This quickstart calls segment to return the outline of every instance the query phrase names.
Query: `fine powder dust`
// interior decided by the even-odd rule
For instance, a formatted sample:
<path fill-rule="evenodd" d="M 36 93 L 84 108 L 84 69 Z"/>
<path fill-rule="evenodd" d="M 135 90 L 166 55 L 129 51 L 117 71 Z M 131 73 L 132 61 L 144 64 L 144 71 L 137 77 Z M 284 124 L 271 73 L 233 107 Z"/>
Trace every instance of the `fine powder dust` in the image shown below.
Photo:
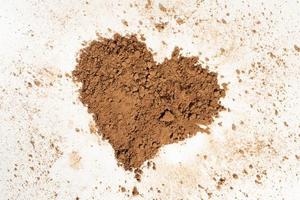
<path fill-rule="evenodd" d="M 76 68 L 73 72 L 73 79 L 83 84 L 80 90 L 80 99 L 92 114 L 96 124 L 103 138 L 109 141 L 115 151 L 115 155 L 119 163 L 127 170 L 139 168 L 145 161 L 154 157 L 160 148 L 164 145 L 178 142 L 195 135 L 200 129 L 198 125 L 209 125 L 223 108 L 219 99 L 225 96 L 225 90 L 218 85 L 216 73 L 210 72 L 198 63 L 198 57 L 185 57 L 180 54 L 179 49 L 175 48 L 170 59 L 166 59 L 161 63 L 156 63 L 151 52 L 147 49 L 146 44 L 138 40 L 135 35 L 124 37 L 116 33 L 112 39 L 102 38 L 96 41 L 92 41 L 88 46 L 81 50 Z"/>

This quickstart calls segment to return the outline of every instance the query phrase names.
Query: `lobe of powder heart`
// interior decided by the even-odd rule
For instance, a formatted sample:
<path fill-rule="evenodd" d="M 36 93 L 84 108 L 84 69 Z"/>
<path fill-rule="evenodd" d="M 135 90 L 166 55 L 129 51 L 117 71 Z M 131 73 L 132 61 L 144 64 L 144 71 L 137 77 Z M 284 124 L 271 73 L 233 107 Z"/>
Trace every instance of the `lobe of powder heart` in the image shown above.
<path fill-rule="evenodd" d="M 103 38 L 97 41 L 93 41 L 81 51 L 76 68 L 73 72 L 74 81 L 83 83 L 80 92 L 80 99 L 88 108 L 88 112 L 92 113 L 96 124 L 103 138 L 108 140 L 115 151 L 115 155 L 120 164 L 127 170 L 140 167 L 147 160 L 153 158 L 160 148 L 164 145 L 178 142 L 195 135 L 200 129 L 198 124 L 209 125 L 213 120 L 223 108 L 218 101 L 225 96 L 225 90 L 218 85 L 217 74 L 201 67 L 197 57 L 181 57 L 178 47 L 174 49 L 171 59 L 166 59 L 161 63 L 156 63 L 151 52 L 147 49 L 146 44 L 138 40 L 135 35 L 123 37 L 116 33 L 112 39 Z"/>

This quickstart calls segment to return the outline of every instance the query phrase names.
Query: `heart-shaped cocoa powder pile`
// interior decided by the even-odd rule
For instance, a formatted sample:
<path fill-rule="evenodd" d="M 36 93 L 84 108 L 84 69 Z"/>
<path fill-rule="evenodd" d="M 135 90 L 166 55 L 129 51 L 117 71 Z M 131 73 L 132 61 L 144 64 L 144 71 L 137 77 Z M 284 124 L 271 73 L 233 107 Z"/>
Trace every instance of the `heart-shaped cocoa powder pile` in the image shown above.
<path fill-rule="evenodd" d="M 220 98 L 225 96 L 225 90 L 218 85 L 216 73 L 210 72 L 198 63 L 198 57 L 184 57 L 180 55 L 178 47 L 174 49 L 171 59 L 166 59 L 161 63 L 156 63 L 151 52 L 147 49 L 146 44 L 138 40 L 134 35 L 124 37 L 116 33 L 112 39 L 103 38 L 92 42 L 81 51 L 76 68 L 73 72 L 74 80 L 83 84 L 80 90 L 80 99 L 88 108 L 88 112 L 92 113 L 96 124 L 103 138 L 108 140 L 115 151 L 115 155 L 120 164 L 126 169 L 138 168 L 147 160 L 153 158 L 160 148 L 164 145 L 178 142 L 195 135 L 200 129 L 199 124 L 206 125 L 210 124 L 219 111 L 223 109 L 219 102 Z"/>

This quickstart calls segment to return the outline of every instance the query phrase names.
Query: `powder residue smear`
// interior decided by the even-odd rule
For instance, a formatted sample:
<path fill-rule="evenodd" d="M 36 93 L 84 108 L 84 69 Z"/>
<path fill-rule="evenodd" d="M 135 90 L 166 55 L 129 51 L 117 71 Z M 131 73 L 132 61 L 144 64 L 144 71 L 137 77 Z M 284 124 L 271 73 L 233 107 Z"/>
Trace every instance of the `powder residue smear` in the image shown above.
<path fill-rule="evenodd" d="M 145 43 L 138 40 L 135 35 L 122 36 L 116 33 L 113 38 L 103 38 L 91 42 L 88 46 L 81 50 L 76 68 L 73 72 L 73 77 L 76 82 L 82 83 L 80 91 L 80 100 L 88 107 L 88 112 L 93 114 L 93 118 L 100 133 L 113 147 L 118 162 L 127 170 L 139 168 L 147 160 L 152 159 L 163 145 L 172 144 L 193 136 L 201 130 L 198 125 L 209 125 L 223 108 L 219 99 L 225 96 L 225 90 L 218 85 L 217 74 L 209 71 L 198 64 L 198 57 L 185 57 L 181 55 L 179 49 L 175 48 L 170 59 L 165 59 L 161 64 L 154 61 L 153 54 L 148 49 Z"/>

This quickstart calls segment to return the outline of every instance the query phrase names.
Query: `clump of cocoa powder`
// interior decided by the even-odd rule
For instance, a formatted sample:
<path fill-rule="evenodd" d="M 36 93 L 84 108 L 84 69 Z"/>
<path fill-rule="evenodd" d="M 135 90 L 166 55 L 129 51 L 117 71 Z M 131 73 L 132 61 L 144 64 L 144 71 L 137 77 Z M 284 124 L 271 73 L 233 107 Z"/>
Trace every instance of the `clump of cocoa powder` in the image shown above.
<path fill-rule="evenodd" d="M 82 83 L 80 91 L 80 99 L 92 114 L 96 124 L 103 138 L 109 141 L 115 151 L 115 155 L 120 164 L 127 170 L 139 168 L 145 161 L 153 158 L 163 145 L 175 143 L 195 135 L 200 129 L 198 125 L 209 125 L 223 108 L 220 104 L 220 98 L 225 97 L 225 91 L 218 85 L 217 74 L 201 67 L 197 57 L 185 57 L 180 54 L 179 49 L 175 48 L 170 59 L 166 59 L 161 63 L 156 63 L 151 52 L 147 48 L 145 43 L 138 40 L 135 35 L 124 37 L 116 33 L 112 39 L 102 38 L 91 43 L 81 51 L 76 68 L 73 72 L 74 81 Z"/>

